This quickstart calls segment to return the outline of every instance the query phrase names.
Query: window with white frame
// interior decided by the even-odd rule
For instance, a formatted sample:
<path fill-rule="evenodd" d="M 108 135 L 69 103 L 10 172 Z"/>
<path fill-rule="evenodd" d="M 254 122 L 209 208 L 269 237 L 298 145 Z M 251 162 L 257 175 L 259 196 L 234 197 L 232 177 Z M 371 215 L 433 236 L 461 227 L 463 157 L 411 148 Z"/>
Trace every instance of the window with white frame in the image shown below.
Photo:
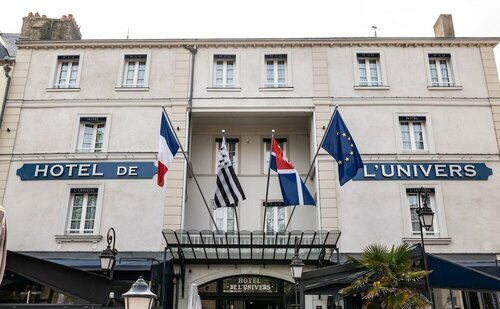
<path fill-rule="evenodd" d="M 425 128 L 426 116 L 399 116 L 399 120 L 401 132 L 403 150 L 423 150 L 427 149 L 426 140 L 425 142 L 426 137 Z"/>
<path fill-rule="evenodd" d="M 271 139 L 269 138 L 264 138 L 263 141 L 264 146 L 263 149 L 264 149 L 263 156 L 264 167 L 263 172 L 266 173 L 268 172 L 270 156 L 271 143 Z M 283 152 L 286 156 L 287 148 L 287 139 L 285 138 L 275 138 Z"/>
<path fill-rule="evenodd" d="M 147 55 L 141 54 L 134 54 L 132 55 L 125 55 L 123 74 L 122 87 L 132 88 L 136 88 L 145 87 L 146 69 L 147 59 Z"/>
<path fill-rule="evenodd" d="M 79 69 L 80 55 L 62 55 L 58 57 L 56 74 L 54 82 L 54 88 L 78 88 L 78 79 Z"/>
<path fill-rule="evenodd" d="M 106 117 L 81 117 L 80 120 L 78 140 L 76 152 L 100 152 L 103 150 L 105 133 L 106 125 Z"/>
<path fill-rule="evenodd" d="M 70 193 L 69 217 L 66 230 L 66 234 L 93 234 L 95 230 L 96 210 L 97 206 L 98 188 L 71 188 Z"/>
<path fill-rule="evenodd" d="M 380 54 L 376 53 L 357 53 L 358 72 L 359 78 L 359 86 L 382 86 L 382 80 L 380 62 Z"/>
<path fill-rule="evenodd" d="M 228 153 L 235 173 L 238 173 L 238 161 L 239 149 L 238 151 L 239 145 L 239 139 L 237 138 L 226 138 L 226 144 Z M 218 160 L 220 148 L 221 146 L 222 138 L 216 138 L 215 140 L 216 144 L 216 148 L 215 159 L 216 157 L 215 166 L 215 171 L 217 171 L 218 164 Z"/>
<path fill-rule="evenodd" d="M 417 213 L 418 208 L 423 206 L 425 201 L 427 204 L 427 206 L 431 208 L 434 214 L 433 226 L 429 230 L 423 229 L 424 235 L 429 235 L 438 236 L 438 222 L 436 209 L 435 205 L 436 201 L 435 196 L 435 188 L 424 188 L 420 195 L 420 204 L 419 201 L 419 192 L 421 188 L 407 188 L 406 191 L 407 201 L 408 199 L 409 212 L 411 223 L 411 233 L 414 235 L 420 235 L 420 229 L 418 211 Z"/>
<path fill-rule="evenodd" d="M 287 87 L 287 76 L 288 72 L 287 65 L 287 54 L 271 54 L 269 55 L 265 55 L 265 87 L 273 87 L 277 88 L 282 87 Z"/>
<path fill-rule="evenodd" d="M 235 87 L 235 75 L 236 55 L 214 55 L 214 63 L 213 74 L 214 72 L 213 81 L 213 87 L 219 87 L 223 88 L 228 87 Z"/>
<path fill-rule="evenodd" d="M 227 232 L 231 232 L 236 230 L 236 216 L 235 212 L 237 211 L 236 207 L 222 207 L 215 209 L 214 212 L 215 221 L 219 230 Z M 215 231 L 215 226 L 214 229 Z"/>
<path fill-rule="evenodd" d="M 454 82 L 452 77 L 451 62 L 451 54 L 440 54 L 432 53 L 428 55 L 429 63 L 429 67 L 431 82 L 432 87 L 447 87 L 454 86 Z"/>
<path fill-rule="evenodd" d="M 287 223 L 287 215 L 286 206 L 283 206 L 283 202 L 268 202 L 268 206 L 265 208 L 266 214 L 265 232 L 285 232 L 285 228 Z"/>

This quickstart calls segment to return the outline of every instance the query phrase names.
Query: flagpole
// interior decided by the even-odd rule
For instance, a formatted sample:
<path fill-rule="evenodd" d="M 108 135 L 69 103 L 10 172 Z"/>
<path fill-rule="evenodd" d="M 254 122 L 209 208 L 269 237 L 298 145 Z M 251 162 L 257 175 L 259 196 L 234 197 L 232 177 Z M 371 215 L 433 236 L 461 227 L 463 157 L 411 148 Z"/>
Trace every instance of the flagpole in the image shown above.
<path fill-rule="evenodd" d="M 182 144 L 179 140 L 178 136 L 173 127 L 171 127 L 173 133 L 186 160 L 191 171 L 196 184 L 204 202 L 206 208 L 212 221 L 213 222 L 217 232 L 219 230 L 215 221 L 212 214 L 207 202 L 199 184 L 195 174 L 194 171 L 193 167 L 184 150 Z M 173 126 L 168 115 L 168 114 L 163 105 L 162 104 L 162 108 L 165 114 L 170 125 L 171 126 Z"/>
<path fill-rule="evenodd" d="M 269 191 L 270 173 L 270 168 L 272 156 L 272 148 L 274 137 L 275 131 L 276 130 L 272 129 L 272 134 L 269 151 L 270 149 L 270 151 L 268 167 L 267 182 L 266 191 L 266 195 L 264 207 L 265 207 L 263 222 L 263 235 L 265 230 L 266 216 L 267 211 L 268 195 Z"/>
<path fill-rule="evenodd" d="M 334 117 L 337 111 L 338 107 L 338 105 L 336 105 L 333 113 L 321 141 L 313 159 L 308 172 L 304 180 L 305 185 L 312 171 L 313 167 L 322 145 L 324 141 L 327 134 L 326 134 L 330 128 Z M 292 212 L 288 220 L 286 227 L 285 226 L 285 231 L 287 230 L 297 206 L 298 205 L 294 205 Z"/>

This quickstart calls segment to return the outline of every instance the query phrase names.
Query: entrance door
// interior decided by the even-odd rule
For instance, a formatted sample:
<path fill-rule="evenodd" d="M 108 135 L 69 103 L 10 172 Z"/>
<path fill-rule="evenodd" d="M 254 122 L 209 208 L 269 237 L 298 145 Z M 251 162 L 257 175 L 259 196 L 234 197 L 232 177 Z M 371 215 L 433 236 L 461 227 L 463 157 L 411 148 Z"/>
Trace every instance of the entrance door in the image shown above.
<path fill-rule="evenodd" d="M 224 300 L 223 303 L 222 309 L 275 309 L 275 301 L 273 300 L 235 300 L 227 299 L 229 300 Z"/>

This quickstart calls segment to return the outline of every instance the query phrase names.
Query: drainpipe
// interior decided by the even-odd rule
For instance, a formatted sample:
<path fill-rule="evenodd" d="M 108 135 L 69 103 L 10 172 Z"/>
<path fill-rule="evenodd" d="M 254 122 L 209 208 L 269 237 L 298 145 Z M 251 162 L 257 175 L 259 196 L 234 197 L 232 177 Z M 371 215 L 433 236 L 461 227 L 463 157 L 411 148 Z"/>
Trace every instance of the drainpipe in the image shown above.
<path fill-rule="evenodd" d="M 189 93 L 187 110 L 188 114 L 188 126 L 187 130 L 188 130 L 187 134 L 188 140 L 188 147 L 187 153 L 189 159 L 190 157 L 191 149 L 190 145 L 191 143 L 191 134 L 192 124 L 191 120 L 192 116 L 192 109 L 194 78 L 194 74 L 195 56 L 197 52 L 197 47 L 196 45 L 190 46 L 184 45 L 183 47 L 191 52 L 192 55 L 191 62 L 190 87 L 190 91 Z"/>
<path fill-rule="evenodd" d="M 3 121 L 6 105 L 8 95 L 10 86 L 11 78 L 11 77 L 9 74 L 10 70 L 11 72 L 11 67 L 7 64 L 3 66 L 5 77 L 6 75 L 7 81 L 4 96 L 2 104 L 1 112 L 0 117 L 0 128 L 1 126 Z"/>

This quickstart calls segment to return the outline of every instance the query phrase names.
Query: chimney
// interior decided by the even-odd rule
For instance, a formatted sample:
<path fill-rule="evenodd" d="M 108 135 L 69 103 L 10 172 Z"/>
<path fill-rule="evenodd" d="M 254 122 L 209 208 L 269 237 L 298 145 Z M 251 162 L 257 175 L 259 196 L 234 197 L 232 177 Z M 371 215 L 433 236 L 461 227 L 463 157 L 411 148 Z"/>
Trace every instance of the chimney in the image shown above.
<path fill-rule="evenodd" d="M 27 17 L 23 17 L 23 23 L 20 36 L 22 38 L 26 38 L 34 40 L 81 40 L 80 28 L 71 14 L 65 15 L 60 19 L 52 18 L 47 18 L 46 15 L 41 15 L 38 13 L 34 14 L 30 12 Z"/>
<path fill-rule="evenodd" d="M 441 14 L 434 24 L 434 29 L 435 37 L 455 37 L 454 27 L 453 24 L 452 15 L 450 14 Z"/>

